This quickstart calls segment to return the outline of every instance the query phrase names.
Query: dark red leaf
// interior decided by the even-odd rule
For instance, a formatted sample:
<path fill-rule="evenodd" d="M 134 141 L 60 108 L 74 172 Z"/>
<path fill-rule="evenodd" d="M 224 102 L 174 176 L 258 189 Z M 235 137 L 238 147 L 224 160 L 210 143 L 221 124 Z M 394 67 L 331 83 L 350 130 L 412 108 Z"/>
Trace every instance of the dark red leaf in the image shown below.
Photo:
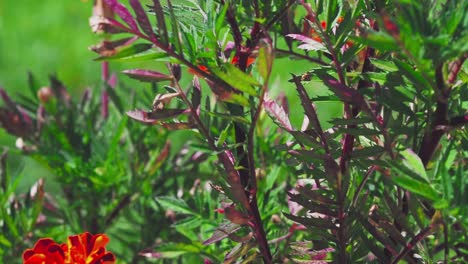
<path fill-rule="evenodd" d="M 317 73 L 319 77 L 335 94 L 337 96 L 344 102 L 353 104 L 360 105 L 365 103 L 363 98 L 361 94 L 360 94 L 355 90 L 348 87 L 330 75 L 329 74 L 319 73 L 317 71 Z"/>
<path fill-rule="evenodd" d="M 221 225 L 216 229 L 211 237 L 203 242 L 203 245 L 209 245 L 217 242 L 227 237 L 231 234 L 237 231 L 241 228 L 241 226 L 230 222 Z"/>
<path fill-rule="evenodd" d="M 152 39 L 156 39 L 156 37 L 152 29 L 152 27 L 146 14 L 139 0 L 129 0 L 130 4 L 135 12 L 138 23 L 143 31 Z"/>
<path fill-rule="evenodd" d="M 192 86 L 193 88 L 192 93 L 192 97 L 191 101 L 194 108 L 196 109 L 199 107 L 201 100 L 201 86 L 199 80 L 197 76 L 194 76 L 193 80 L 193 84 Z"/>
<path fill-rule="evenodd" d="M 142 110 L 138 110 L 128 111 L 126 114 L 131 118 L 146 124 L 154 124 L 159 122 L 159 121 L 178 116 L 179 115 L 187 111 L 186 109 L 157 109 L 157 111 L 147 112 Z"/>
<path fill-rule="evenodd" d="M 224 213 L 227 219 L 231 221 L 232 223 L 240 225 L 246 225 L 249 221 L 249 220 L 248 216 L 241 212 L 237 210 L 234 206 L 232 206 L 224 208 Z"/>
<path fill-rule="evenodd" d="M 161 81 L 172 80 L 173 78 L 174 77 L 158 72 L 149 70 L 139 69 L 133 69 L 129 70 L 124 70 L 123 73 L 134 79 L 136 79 L 145 82 L 157 82 Z"/>
<path fill-rule="evenodd" d="M 121 19 L 127 23 L 133 31 L 138 32 L 139 32 L 136 22 L 131 14 L 124 5 L 123 5 L 116 0 L 105 0 L 106 4 L 107 3 L 114 13 L 118 15 Z"/>

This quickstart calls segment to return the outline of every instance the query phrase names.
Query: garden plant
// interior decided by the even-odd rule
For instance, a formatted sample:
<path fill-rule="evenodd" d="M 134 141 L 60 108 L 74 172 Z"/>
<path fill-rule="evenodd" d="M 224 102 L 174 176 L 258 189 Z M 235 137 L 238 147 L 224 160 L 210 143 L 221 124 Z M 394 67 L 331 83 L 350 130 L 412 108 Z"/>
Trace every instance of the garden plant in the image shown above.
<path fill-rule="evenodd" d="M 174 263 L 468 263 L 467 212 L 468 136 L 468 73 L 465 63 L 468 53 L 468 2 L 453 0 L 440 1 L 376 0 L 192 0 L 138 1 L 96 0 L 90 20 L 91 29 L 102 36 L 101 42 L 91 47 L 102 67 L 102 83 L 83 92 L 81 97 L 71 95 L 63 83 L 51 75 L 49 85 L 38 84 L 30 73 L 28 80 L 30 95 L 9 95 L 1 88 L 0 123 L 7 132 L 17 138 L 17 149 L 5 149 L 0 159 L 0 256 L 7 263 Z M 50 170 L 51 176 L 41 178 L 24 193 L 19 193 L 20 172 L 8 170 L 8 155 L 26 155 Z M 136 67 L 111 75 L 112 65 L 131 61 Z M 128 77 L 142 82 L 130 86 L 125 84 Z"/>

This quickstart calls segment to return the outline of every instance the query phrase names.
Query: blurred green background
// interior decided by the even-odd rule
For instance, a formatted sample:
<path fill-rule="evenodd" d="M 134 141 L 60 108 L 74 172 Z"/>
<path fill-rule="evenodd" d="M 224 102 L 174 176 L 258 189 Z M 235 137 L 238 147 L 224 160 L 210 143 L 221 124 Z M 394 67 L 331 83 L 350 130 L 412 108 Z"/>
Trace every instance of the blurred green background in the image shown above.
<path fill-rule="evenodd" d="M 97 81 L 100 77 L 97 73 L 101 66 L 91 60 L 96 56 L 87 47 L 98 41 L 98 37 L 91 34 L 87 19 L 91 15 L 92 1 L 56 1 L 50 0 L 40 1 L 18 0 L 0 0 L 0 85 L 8 91 L 16 91 L 20 92 L 25 89 L 27 71 L 33 72 L 40 82 L 46 84 L 48 75 L 56 73 L 61 80 L 77 89 L 81 89 Z"/>

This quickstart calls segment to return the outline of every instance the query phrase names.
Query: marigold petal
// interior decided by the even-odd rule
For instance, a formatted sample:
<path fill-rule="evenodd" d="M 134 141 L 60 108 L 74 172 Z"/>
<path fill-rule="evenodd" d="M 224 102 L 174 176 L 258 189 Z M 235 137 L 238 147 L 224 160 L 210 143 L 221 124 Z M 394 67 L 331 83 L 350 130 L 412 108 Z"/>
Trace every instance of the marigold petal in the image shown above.
<path fill-rule="evenodd" d="M 55 241 L 49 238 L 40 238 L 36 243 L 33 248 L 34 252 L 46 252 L 47 249 L 50 245 L 55 244 Z"/>
<path fill-rule="evenodd" d="M 107 252 L 101 259 L 101 263 L 104 264 L 114 264 L 116 261 L 115 255 L 113 253 L 109 252 Z"/>
<path fill-rule="evenodd" d="M 88 257 L 86 264 L 114 264 L 116 260 L 115 256 L 110 252 L 108 252 L 104 254 L 101 254 L 101 256 L 90 259 Z"/>
<path fill-rule="evenodd" d="M 109 242 L 109 238 L 104 234 L 96 234 L 98 235 L 94 235 L 92 239 L 93 245 L 91 252 L 88 253 L 91 253 L 99 249 L 100 248 L 105 248 L 105 247 L 108 243 Z"/>
<path fill-rule="evenodd" d="M 46 256 L 47 258 L 47 260 L 52 260 L 56 263 L 63 263 L 65 258 L 65 254 L 60 245 L 54 244 L 49 247 L 47 251 L 48 251 Z"/>
<path fill-rule="evenodd" d="M 91 253 L 93 249 L 94 240 L 94 236 L 93 236 L 88 232 L 86 232 L 79 235 L 80 241 L 84 248 L 87 255 Z"/>
<path fill-rule="evenodd" d="M 46 264 L 46 255 L 44 254 L 35 254 L 31 256 L 28 259 L 23 262 L 23 264 Z"/>

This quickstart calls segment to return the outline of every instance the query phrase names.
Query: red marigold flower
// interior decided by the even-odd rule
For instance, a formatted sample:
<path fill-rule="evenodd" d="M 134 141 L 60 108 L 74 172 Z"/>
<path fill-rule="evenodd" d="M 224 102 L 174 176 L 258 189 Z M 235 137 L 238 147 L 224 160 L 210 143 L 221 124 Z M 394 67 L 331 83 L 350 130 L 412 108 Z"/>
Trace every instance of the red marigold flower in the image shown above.
<path fill-rule="evenodd" d="M 64 263 L 65 255 L 60 245 L 59 246 L 56 242 L 49 238 L 43 238 L 38 240 L 32 249 L 28 249 L 23 252 L 23 263 L 26 264 L 60 264 Z"/>
<path fill-rule="evenodd" d="M 59 245 L 51 239 L 45 238 L 39 240 L 32 249 L 27 249 L 23 254 L 23 263 L 26 264 L 114 264 L 116 260 L 114 255 L 110 252 L 106 251 L 105 247 L 109 241 L 109 239 L 106 235 L 102 234 L 91 235 L 90 233 L 86 232 L 81 234 L 68 237 L 68 243 L 66 244 Z"/>

